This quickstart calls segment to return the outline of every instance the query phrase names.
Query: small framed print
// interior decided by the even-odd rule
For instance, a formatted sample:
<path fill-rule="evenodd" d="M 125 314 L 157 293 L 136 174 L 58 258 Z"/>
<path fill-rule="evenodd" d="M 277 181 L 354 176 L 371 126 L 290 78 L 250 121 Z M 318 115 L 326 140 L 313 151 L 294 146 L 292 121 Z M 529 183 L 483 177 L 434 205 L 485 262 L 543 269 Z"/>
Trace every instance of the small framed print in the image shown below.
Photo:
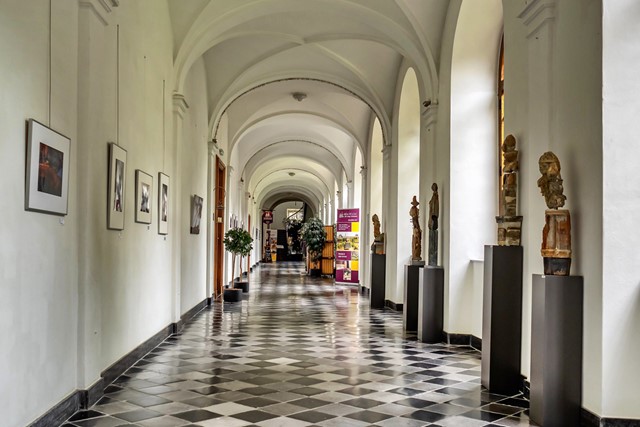
<path fill-rule="evenodd" d="M 167 235 L 169 227 L 169 194 L 170 178 L 165 174 L 160 172 L 158 175 L 158 233 L 162 235 Z"/>
<path fill-rule="evenodd" d="M 109 229 L 120 230 L 124 230 L 124 212 L 126 181 L 126 165 L 127 151 L 114 143 L 109 143 L 109 166 L 108 205 L 108 212 L 107 225 Z"/>
<path fill-rule="evenodd" d="M 56 132 L 33 119 L 29 119 L 28 124 L 26 180 L 25 209 L 64 216 L 68 214 L 68 197 L 70 162 L 70 139 L 63 135 Z"/>
<path fill-rule="evenodd" d="M 149 224 L 152 222 L 151 203 L 151 197 L 153 188 L 153 180 L 152 176 L 140 170 L 136 170 L 136 202 L 135 221 L 140 223 Z"/>
<path fill-rule="evenodd" d="M 197 195 L 192 195 L 191 213 L 191 217 L 190 234 L 200 234 L 200 225 L 202 213 L 203 202 L 203 198 Z"/>

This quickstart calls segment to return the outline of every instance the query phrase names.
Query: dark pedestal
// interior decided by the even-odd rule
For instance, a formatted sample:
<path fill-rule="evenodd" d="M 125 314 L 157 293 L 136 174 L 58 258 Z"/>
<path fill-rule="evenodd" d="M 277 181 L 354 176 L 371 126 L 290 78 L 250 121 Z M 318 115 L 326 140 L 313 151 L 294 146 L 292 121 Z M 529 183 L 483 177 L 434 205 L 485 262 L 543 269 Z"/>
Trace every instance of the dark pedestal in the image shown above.
<path fill-rule="evenodd" d="M 385 285 L 386 263 L 386 255 L 382 254 L 376 254 L 372 253 L 371 258 L 371 279 L 370 302 L 370 308 L 383 309 L 385 306 Z"/>
<path fill-rule="evenodd" d="M 248 293 L 249 291 L 249 282 L 245 281 L 240 281 L 238 282 L 234 282 L 234 286 L 233 287 L 237 289 L 241 289 L 243 293 Z"/>
<path fill-rule="evenodd" d="M 523 250 L 522 246 L 485 246 L 484 263 L 483 310 L 481 380 L 484 387 L 495 393 L 511 395 L 517 393 L 521 384 L 521 345 Z"/>
<path fill-rule="evenodd" d="M 417 332 L 418 322 L 418 308 L 419 286 L 419 277 L 420 269 L 424 268 L 424 265 L 405 265 L 405 278 L 404 289 L 403 312 L 403 328 L 405 332 Z"/>
<path fill-rule="evenodd" d="M 438 343 L 442 341 L 443 333 L 444 284 L 444 268 L 437 266 L 426 266 L 419 270 L 419 284 L 418 317 L 418 339 L 423 342 L 428 343 Z"/>
<path fill-rule="evenodd" d="M 242 289 L 232 288 L 226 288 L 228 289 L 224 289 L 223 300 L 225 302 L 238 302 L 242 300 Z"/>
<path fill-rule="evenodd" d="M 549 276 L 533 275 L 532 298 L 531 372 L 530 409 L 531 420 L 544 427 L 571 427 L 580 425 L 582 381 L 583 292 L 583 278 L 579 276 Z"/>

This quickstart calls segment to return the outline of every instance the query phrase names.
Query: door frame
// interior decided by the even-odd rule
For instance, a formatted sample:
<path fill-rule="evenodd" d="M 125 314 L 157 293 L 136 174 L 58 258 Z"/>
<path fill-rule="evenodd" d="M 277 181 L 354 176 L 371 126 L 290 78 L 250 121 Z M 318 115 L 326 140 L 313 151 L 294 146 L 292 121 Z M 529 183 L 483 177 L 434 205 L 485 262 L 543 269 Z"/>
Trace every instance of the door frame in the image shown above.
<path fill-rule="evenodd" d="M 224 237 L 226 189 L 226 167 L 218 155 L 216 157 L 214 193 L 215 199 L 213 208 L 214 210 L 214 276 L 213 280 L 214 298 L 217 299 L 222 296 L 224 287 L 224 268 L 225 252 L 223 242 Z"/>

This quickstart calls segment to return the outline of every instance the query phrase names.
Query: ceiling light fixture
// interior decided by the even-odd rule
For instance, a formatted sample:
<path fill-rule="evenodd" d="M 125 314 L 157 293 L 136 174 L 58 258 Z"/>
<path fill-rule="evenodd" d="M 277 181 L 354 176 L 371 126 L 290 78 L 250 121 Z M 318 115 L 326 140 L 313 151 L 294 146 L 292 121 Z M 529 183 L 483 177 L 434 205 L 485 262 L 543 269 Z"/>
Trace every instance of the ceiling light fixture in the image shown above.
<path fill-rule="evenodd" d="M 306 97 L 307 99 L 307 94 L 302 92 L 294 92 L 293 94 L 292 92 L 292 97 L 299 102 L 303 101 Z"/>
<path fill-rule="evenodd" d="M 295 176 L 295 172 L 288 172 L 288 175 L 292 177 Z"/>

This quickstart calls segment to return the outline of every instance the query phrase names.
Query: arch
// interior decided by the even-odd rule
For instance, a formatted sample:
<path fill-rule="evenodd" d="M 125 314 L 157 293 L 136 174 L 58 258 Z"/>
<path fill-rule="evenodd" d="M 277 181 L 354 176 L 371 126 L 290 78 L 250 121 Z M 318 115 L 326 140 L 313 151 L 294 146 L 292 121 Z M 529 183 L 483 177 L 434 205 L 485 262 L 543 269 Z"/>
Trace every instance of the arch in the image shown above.
<path fill-rule="evenodd" d="M 450 217 L 448 263 L 448 291 L 445 296 L 446 327 L 453 332 L 479 334 L 483 333 L 471 315 L 482 311 L 477 308 L 483 301 L 471 297 L 474 287 L 471 260 L 483 259 L 483 247 L 486 243 L 495 241 L 495 216 L 497 212 L 497 182 L 496 178 L 497 164 L 496 148 L 497 132 L 496 111 L 497 107 L 496 86 L 497 60 L 502 30 L 502 0 L 487 0 L 482 2 L 463 1 L 459 11 L 453 43 L 451 67 L 450 175 L 449 204 L 448 212 Z"/>

